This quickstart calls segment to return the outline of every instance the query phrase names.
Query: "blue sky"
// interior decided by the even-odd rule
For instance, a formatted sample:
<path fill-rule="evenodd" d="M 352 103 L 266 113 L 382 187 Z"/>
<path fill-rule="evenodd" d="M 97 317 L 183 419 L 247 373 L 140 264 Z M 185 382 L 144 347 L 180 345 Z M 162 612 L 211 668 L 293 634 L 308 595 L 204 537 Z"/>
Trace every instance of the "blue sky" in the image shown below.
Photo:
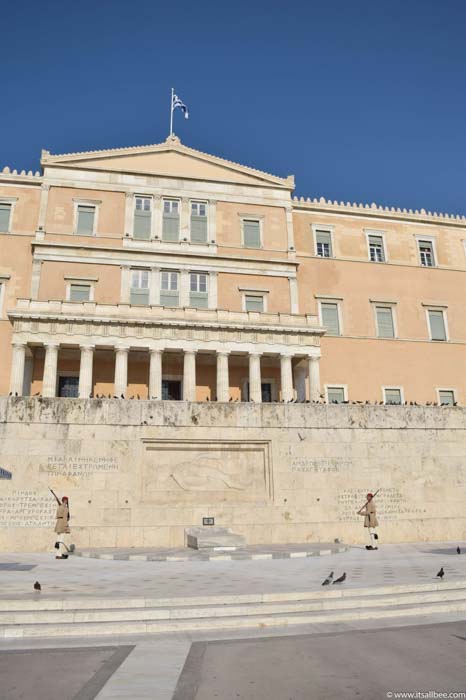
<path fill-rule="evenodd" d="M 279 175 L 296 175 L 296 194 L 466 214 L 466 41 L 466 2 L 460 0 L 328 0 L 286 3 L 281 0 L 186 1 L 139 0 L 133 3 L 116 0 L 45 1 L 20 0 L 3 4 L 1 57 L 3 96 L 0 106 L 0 166 L 37 169 L 41 147 L 58 153 L 162 142 L 169 130 L 169 99 L 171 85 L 191 109 L 189 121 L 177 111 L 174 131 L 189 146 Z"/>

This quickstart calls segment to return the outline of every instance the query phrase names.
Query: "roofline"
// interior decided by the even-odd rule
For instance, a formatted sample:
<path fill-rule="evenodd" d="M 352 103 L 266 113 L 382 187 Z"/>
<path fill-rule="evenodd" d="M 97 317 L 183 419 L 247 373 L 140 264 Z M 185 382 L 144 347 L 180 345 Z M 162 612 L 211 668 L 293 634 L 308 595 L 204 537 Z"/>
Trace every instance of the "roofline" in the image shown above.
<path fill-rule="evenodd" d="M 291 190 L 295 188 L 294 176 L 290 175 L 284 178 L 262 171 L 185 146 L 174 134 L 168 137 L 165 142 L 154 144 L 120 148 L 63 154 L 52 154 L 46 150 L 41 151 L 41 166 L 52 165 L 57 165 L 80 162 L 92 159 L 116 158 L 125 155 L 132 155 L 157 152 L 161 153 L 169 151 L 173 151 L 185 154 L 202 161 L 207 161 L 225 168 L 264 180 L 266 182 Z"/>

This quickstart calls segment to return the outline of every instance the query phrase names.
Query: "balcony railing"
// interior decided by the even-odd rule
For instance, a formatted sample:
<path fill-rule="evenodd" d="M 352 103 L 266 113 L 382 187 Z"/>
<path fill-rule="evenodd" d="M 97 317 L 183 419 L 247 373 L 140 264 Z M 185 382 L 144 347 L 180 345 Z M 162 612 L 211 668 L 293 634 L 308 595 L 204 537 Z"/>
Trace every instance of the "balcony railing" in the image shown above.
<path fill-rule="evenodd" d="M 271 328 L 276 327 L 298 329 L 303 332 L 323 333 L 317 315 L 305 315 L 284 313 L 240 312 L 217 309 L 203 309 L 187 307 L 135 306 L 126 303 L 114 304 L 105 304 L 88 301 L 76 302 L 54 300 L 44 301 L 18 298 L 16 307 L 8 311 L 8 316 L 12 318 L 30 317 L 45 318 L 65 318 L 69 320 L 81 319 L 100 320 L 108 319 L 114 321 L 171 323 L 175 322 L 200 324 L 204 325 L 262 327 Z"/>

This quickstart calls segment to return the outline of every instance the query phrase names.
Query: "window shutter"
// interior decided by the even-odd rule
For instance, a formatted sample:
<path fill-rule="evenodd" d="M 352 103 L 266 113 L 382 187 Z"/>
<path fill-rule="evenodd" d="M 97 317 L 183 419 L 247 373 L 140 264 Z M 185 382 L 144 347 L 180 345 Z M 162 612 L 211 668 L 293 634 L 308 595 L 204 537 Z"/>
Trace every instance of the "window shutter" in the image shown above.
<path fill-rule="evenodd" d="M 172 213 L 164 212 L 163 217 L 163 221 L 162 236 L 163 240 L 168 241 L 179 241 L 179 216 L 177 213 L 173 214 Z"/>
<path fill-rule="evenodd" d="M 431 334 L 432 340 L 446 341 L 446 335 L 443 315 L 443 311 L 429 310 L 429 317 Z"/>
<path fill-rule="evenodd" d="M 264 312 L 264 302 L 263 297 L 259 296 L 248 296 L 248 294 L 245 298 L 245 305 L 246 311 L 259 312 Z"/>
<path fill-rule="evenodd" d="M 203 243 L 207 242 L 207 217 L 203 216 L 191 215 L 191 242 L 198 243 Z"/>
<path fill-rule="evenodd" d="M 149 290 L 142 288 L 132 288 L 130 294 L 130 304 L 133 305 L 144 306 L 149 304 Z"/>
<path fill-rule="evenodd" d="M 319 253 L 319 244 L 328 246 L 329 253 L 329 257 L 332 257 L 333 253 L 332 254 L 331 235 L 329 231 L 318 230 L 320 231 L 316 231 L 316 240 L 318 255 Z"/>
<path fill-rule="evenodd" d="M 161 290 L 160 295 L 160 305 L 165 306 L 172 307 L 179 306 L 179 292 L 177 291 Z"/>
<path fill-rule="evenodd" d="M 11 204 L 4 204 L 0 203 L 0 232 L 8 232 L 9 230 L 10 219 L 11 209 Z"/>
<path fill-rule="evenodd" d="M 341 403 L 345 400 L 344 395 L 344 389 L 339 387 L 329 387 L 327 391 L 328 399 L 328 403 Z"/>
<path fill-rule="evenodd" d="M 327 335 L 332 335 L 336 336 L 340 335 L 339 321 L 338 314 L 338 308 L 337 304 L 331 303 L 321 303 L 322 322 L 323 326 L 327 329 Z"/>
<path fill-rule="evenodd" d="M 377 307 L 376 312 L 377 316 L 378 336 L 380 338 L 394 338 L 394 327 L 393 320 L 392 309 L 387 307 Z"/>
<path fill-rule="evenodd" d="M 93 235 L 94 225 L 95 207 L 91 206 L 78 206 L 78 213 L 77 234 L 82 235 Z"/>
<path fill-rule="evenodd" d="M 385 389 L 385 403 L 391 405 L 401 405 L 401 391 L 398 389 Z"/>
<path fill-rule="evenodd" d="M 439 403 L 442 404 L 450 405 L 454 405 L 454 392 L 449 390 L 442 390 L 444 391 L 439 391 Z"/>
<path fill-rule="evenodd" d="M 136 210 L 134 214 L 134 228 L 133 235 L 135 239 L 149 240 L 151 235 L 151 211 Z"/>
<path fill-rule="evenodd" d="M 208 294 L 205 292 L 190 292 L 190 306 L 197 308 L 208 308 Z"/>
<path fill-rule="evenodd" d="M 243 222 L 243 226 L 244 246 L 250 248 L 260 248 L 260 221 L 244 220 Z"/>
<path fill-rule="evenodd" d="M 90 285 L 85 285 L 71 284 L 70 289 L 70 301 L 81 302 L 90 300 Z"/>

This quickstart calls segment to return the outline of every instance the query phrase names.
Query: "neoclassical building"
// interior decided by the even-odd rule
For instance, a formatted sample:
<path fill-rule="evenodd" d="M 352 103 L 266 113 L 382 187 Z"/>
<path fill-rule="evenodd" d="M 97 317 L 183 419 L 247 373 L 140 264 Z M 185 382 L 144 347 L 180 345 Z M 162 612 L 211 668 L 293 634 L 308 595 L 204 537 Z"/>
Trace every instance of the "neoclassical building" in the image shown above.
<path fill-rule="evenodd" d="M 466 325 L 464 298 L 466 218 L 427 212 L 293 197 L 294 178 L 275 176 L 188 148 L 174 136 L 157 145 L 58 155 L 42 151 L 41 172 L 19 173 L 6 166 L 0 174 L 0 394 L 81 397 L 112 397 L 210 401 L 346 401 L 464 403 L 466 399 L 464 372 Z"/>

